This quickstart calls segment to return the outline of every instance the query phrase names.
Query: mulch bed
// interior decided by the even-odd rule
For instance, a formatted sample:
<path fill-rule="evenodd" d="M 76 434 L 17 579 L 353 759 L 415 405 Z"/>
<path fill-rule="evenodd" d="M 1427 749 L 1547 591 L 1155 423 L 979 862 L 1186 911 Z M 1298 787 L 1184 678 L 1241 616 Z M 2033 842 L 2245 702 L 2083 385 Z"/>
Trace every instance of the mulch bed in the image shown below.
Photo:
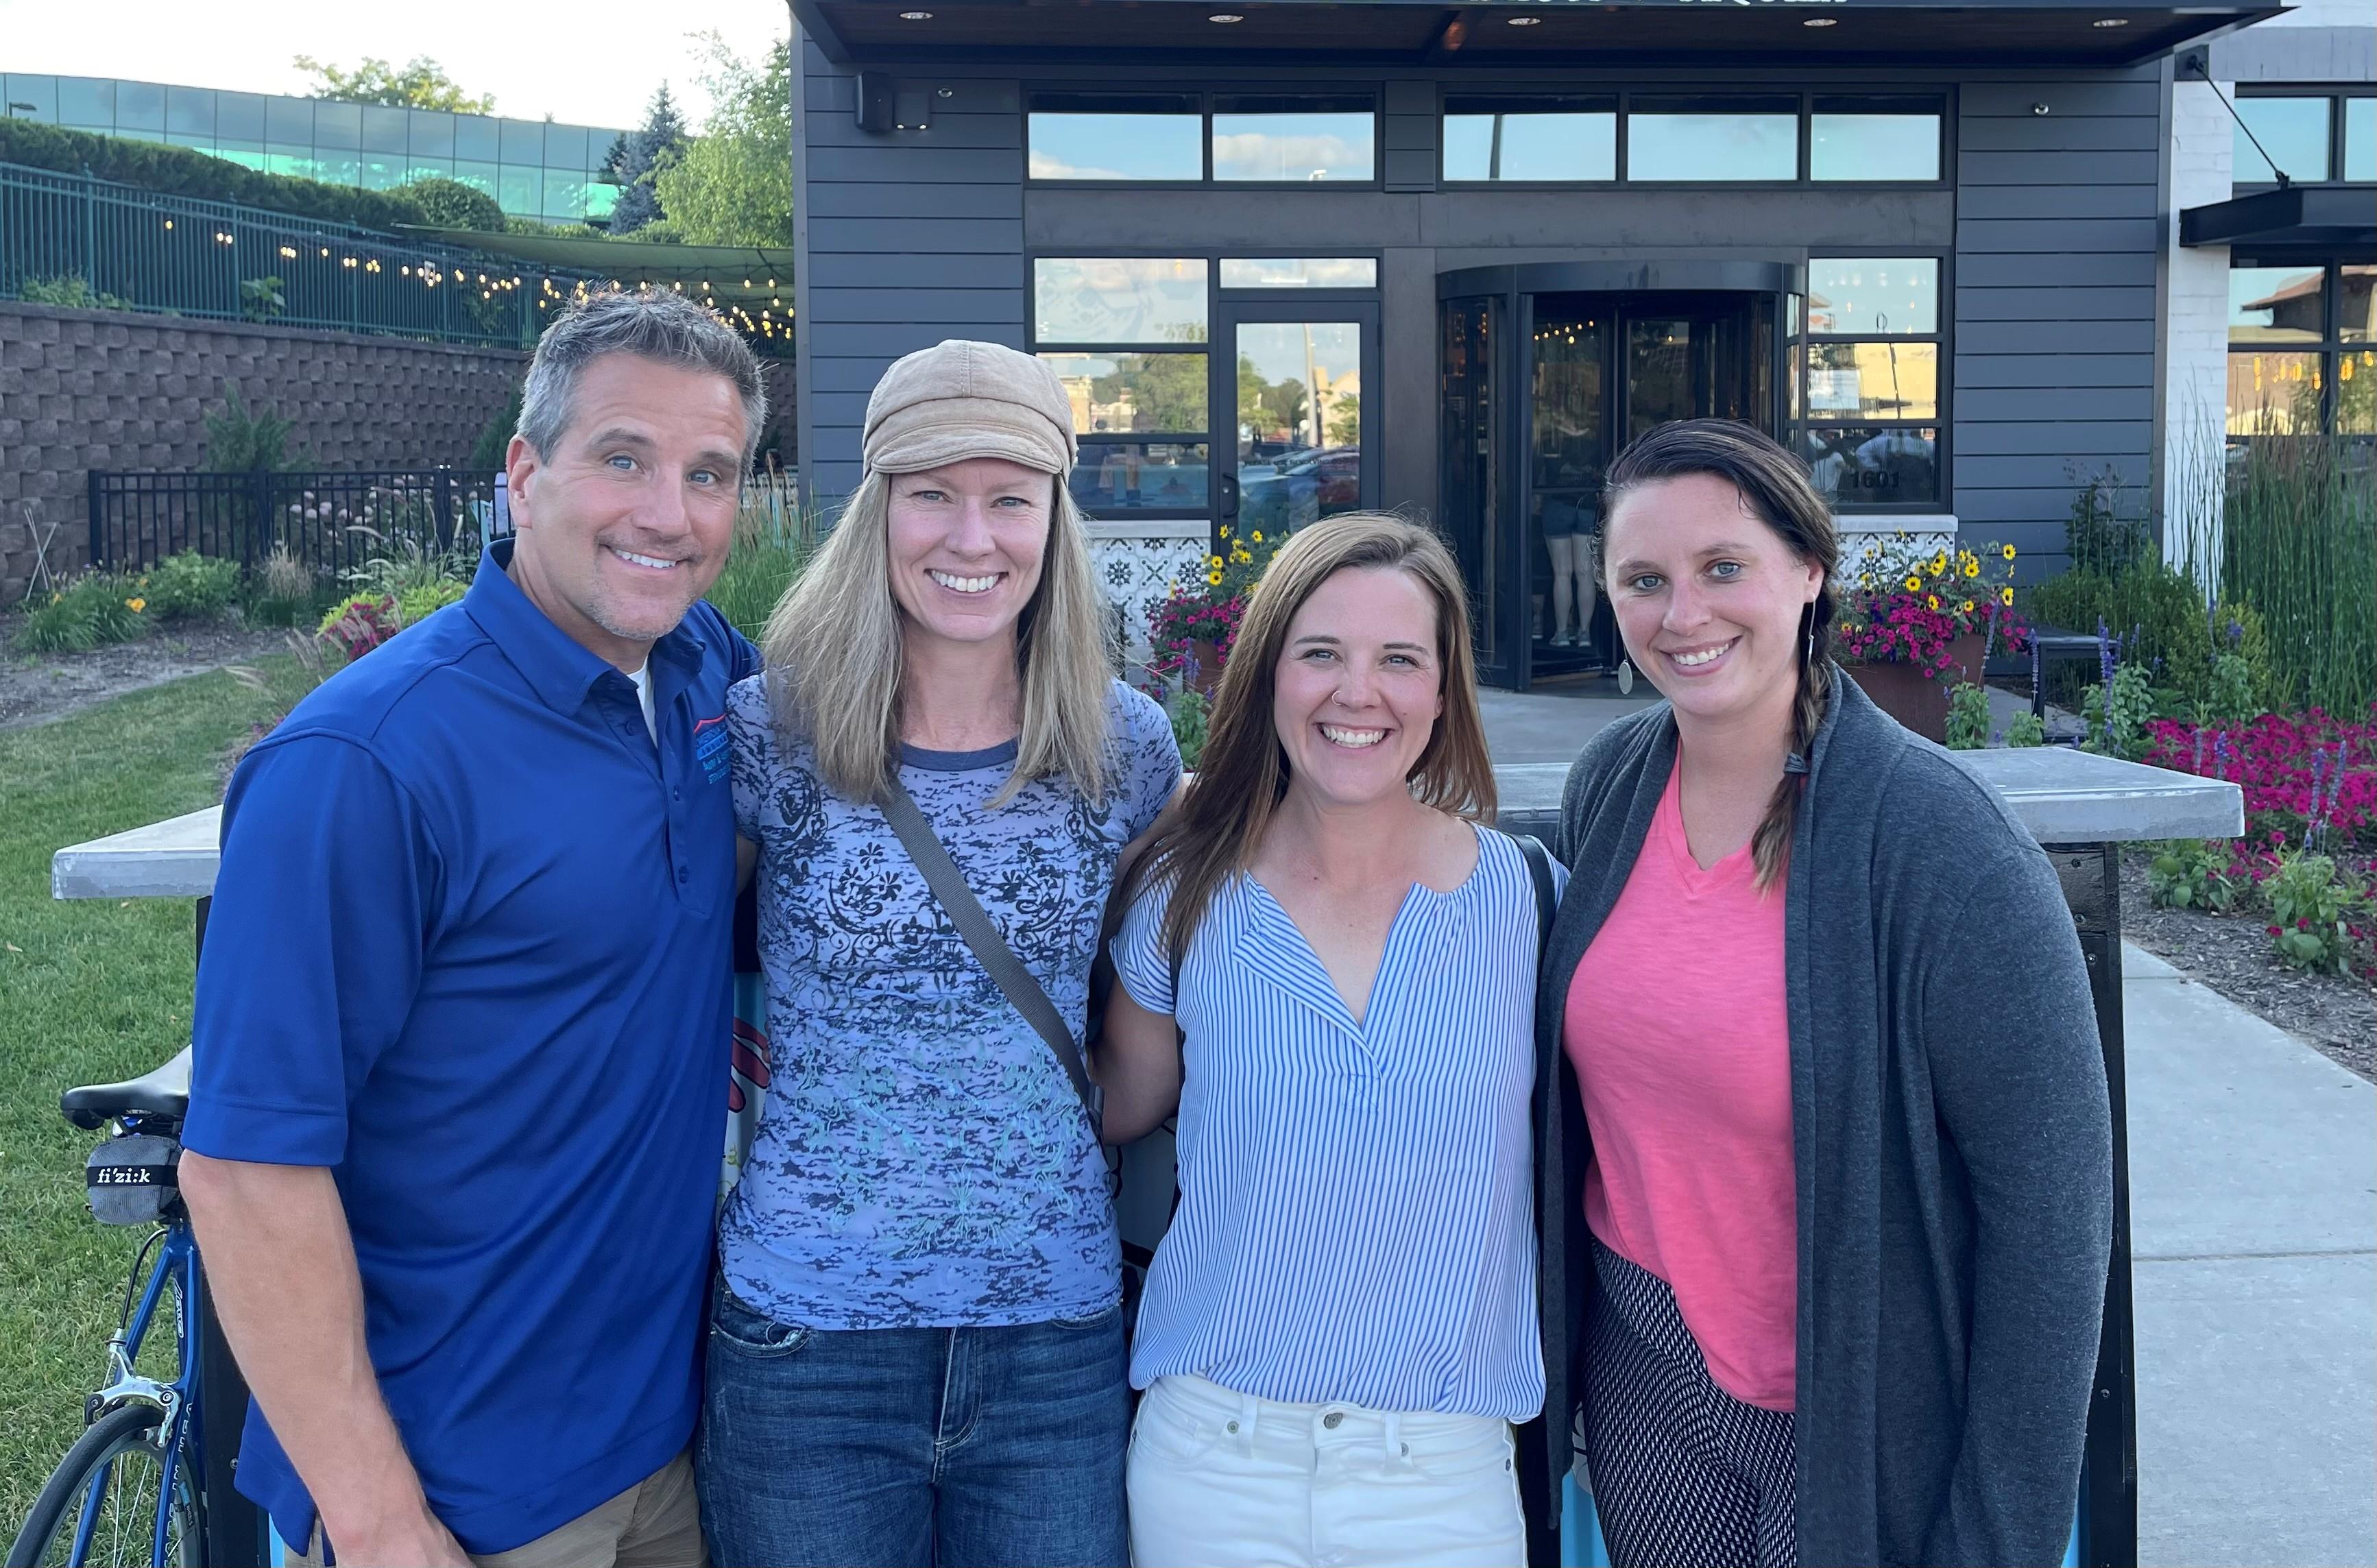
<path fill-rule="evenodd" d="M 2362 1079 L 2377 1082 L 2377 988 L 2362 978 L 2303 974 L 2282 966 L 2271 952 L 2264 919 L 2259 914 L 2222 915 L 2156 906 L 2149 898 L 2146 874 L 2151 856 L 2134 850 L 2122 856 L 2121 935 L 2239 1005 L 2295 1035 Z"/>
<path fill-rule="evenodd" d="M 252 628 L 230 620 L 215 623 L 177 623 L 160 628 L 145 639 L 75 653 L 21 653 L 11 647 L 22 616 L 13 613 L 0 616 L 0 732 L 51 722 L 122 693 L 248 661 L 284 649 L 289 633 L 283 628 Z"/>

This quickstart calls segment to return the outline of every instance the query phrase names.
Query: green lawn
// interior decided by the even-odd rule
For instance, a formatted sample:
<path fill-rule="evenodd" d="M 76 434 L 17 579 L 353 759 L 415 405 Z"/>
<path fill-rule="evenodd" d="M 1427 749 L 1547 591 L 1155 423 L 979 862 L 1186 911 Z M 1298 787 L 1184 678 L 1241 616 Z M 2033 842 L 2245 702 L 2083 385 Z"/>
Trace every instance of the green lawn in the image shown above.
<path fill-rule="evenodd" d="M 56 848 L 201 808 L 219 798 L 221 759 L 254 723 L 303 688 L 293 660 L 283 657 L 261 664 L 274 693 L 255 692 L 221 672 L 128 694 L 54 724 L 0 735 L 0 1543 L 13 1536 L 46 1474 L 79 1430 L 81 1401 L 103 1370 L 98 1352 L 113 1325 L 139 1229 L 101 1227 L 85 1208 L 81 1166 L 96 1137 L 69 1128 L 56 1112 L 59 1090 L 79 1083 L 110 1081 L 157 1066 L 187 1041 L 193 964 L 191 901 L 54 902 L 49 895 L 49 858 Z"/>

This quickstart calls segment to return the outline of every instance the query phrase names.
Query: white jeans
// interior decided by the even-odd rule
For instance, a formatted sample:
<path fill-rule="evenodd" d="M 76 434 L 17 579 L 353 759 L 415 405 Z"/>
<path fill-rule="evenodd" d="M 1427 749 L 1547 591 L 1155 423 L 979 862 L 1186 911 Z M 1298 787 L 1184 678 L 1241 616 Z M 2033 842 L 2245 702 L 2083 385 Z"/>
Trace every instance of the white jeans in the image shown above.
<path fill-rule="evenodd" d="M 1525 1543 L 1509 1423 L 1484 1417 L 1374 1411 L 1345 1405 L 1289 1404 L 1241 1394 L 1200 1377 L 1161 1377 L 1143 1396 L 1133 1430 L 1128 1468 L 1130 1545 L 1138 1568 L 1357 1568 L 1366 1563 L 1414 1568 L 1476 1568 L 1525 1564 Z"/>

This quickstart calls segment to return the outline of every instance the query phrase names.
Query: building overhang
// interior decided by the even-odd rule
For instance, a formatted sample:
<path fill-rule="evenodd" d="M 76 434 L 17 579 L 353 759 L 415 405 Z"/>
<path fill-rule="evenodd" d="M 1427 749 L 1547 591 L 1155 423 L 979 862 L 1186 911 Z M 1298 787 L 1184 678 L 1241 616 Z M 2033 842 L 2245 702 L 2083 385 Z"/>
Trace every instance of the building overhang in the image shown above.
<path fill-rule="evenodd" d="M 2377 194 L 2366 188 L 2284 186 L 2185 209 L 2180 214 L 2181 246 L 2232 245 L 2264 251 L 2286 249 L 2377 250 Z"/>
<path fill-rule="evenodd" d="M 2047 65 L 2081 67 L 2134 64 L 2285 10 L 2265 0 L 2142 6 L 2119 0 L 788 0 L 794 18 L 830 59 L 862 65 L 996 60 L 1022 65 L 1159 57 L 1169 66 L 1307 62 L 1568 68 L 1624 63 Z"/>

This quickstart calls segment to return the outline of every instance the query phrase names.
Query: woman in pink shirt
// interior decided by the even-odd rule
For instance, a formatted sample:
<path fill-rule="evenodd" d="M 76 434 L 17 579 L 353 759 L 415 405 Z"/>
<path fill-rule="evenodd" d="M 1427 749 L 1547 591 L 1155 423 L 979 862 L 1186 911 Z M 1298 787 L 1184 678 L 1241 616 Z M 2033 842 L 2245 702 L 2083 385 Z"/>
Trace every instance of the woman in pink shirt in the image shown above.
<path fill-rule="evenodd" d="M 1559 851 L 1575 870 L 1552 935 L 1538 1007 L 1538 1034 L 1557 1036 L 1582 1113 L 1559 1131 L 1538 1204 L 1584 1226 L 1546 1225 L 1547 1359 L 1558 1398 L 1573 1385 L 1600 1525 L 1617 1564 L 2059 1562 L 2072 1516 L 2109 1245 L 2111 1175 L 2108 1099 L 2084 965 L 2050 866 L 1990 790 L 1881 712 L 1828 658 L 1837 552 L 1830 510 L 1797 459 L 1746 425 L 1696 420 L 1653 431 L 1611 466 L 1601 560 L 1627 654 L 1667 699 L 1599 735 L 1571 771 Z"/>

